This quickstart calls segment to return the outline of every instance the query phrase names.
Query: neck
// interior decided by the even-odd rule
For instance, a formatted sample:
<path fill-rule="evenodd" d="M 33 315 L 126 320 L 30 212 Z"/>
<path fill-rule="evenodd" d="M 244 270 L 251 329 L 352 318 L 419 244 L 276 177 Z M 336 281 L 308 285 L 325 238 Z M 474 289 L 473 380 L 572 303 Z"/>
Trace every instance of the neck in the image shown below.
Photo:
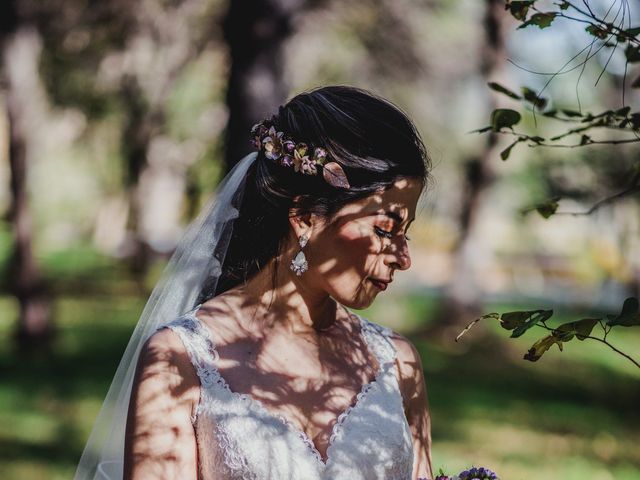
<path fill-rule="evenodd" d="M 310 288 L 288 268 L 288 264 L 281 260 L 277 266 L 274 259 L 268 265 L 255 275 L 245 284 L 232 289 L 242 296 L 244 309 L 249 312 L 248 318 L 253 327 L 259 328 L 263 331 L 276 328 L 283 328 L 290 333 L 299 334 L 317 333 L 330 328 L 337 320 L 345 315 L 345 309 L 325 292 Z M 276 284 L 273 283 L 273 272 L 277 268 Z"/>

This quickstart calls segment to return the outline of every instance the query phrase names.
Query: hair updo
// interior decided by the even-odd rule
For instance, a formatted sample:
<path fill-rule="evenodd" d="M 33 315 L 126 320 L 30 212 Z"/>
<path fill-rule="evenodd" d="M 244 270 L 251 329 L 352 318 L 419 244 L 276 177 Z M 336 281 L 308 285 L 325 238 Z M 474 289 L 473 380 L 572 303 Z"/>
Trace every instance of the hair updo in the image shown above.
<path fill-rule="evenodd" d="M 288 219 L 290 208 L 300 214 L 314 213 L 328 220 L 345 205 L 390 187 L 397 179 L 409 177 L 420 178 L 424 190 L 429 177 L 430 161 L 420 136 L 412 122 L 401 110 L 390 102 L 365 90 L 348 86 L 326 86 L 297 95 L 284 105 L 269 121 L 275 128 L 299 142 L 323 147 L 331 158 L 342 166 L 350 185 L 348 189 L 336 188 L 325 181 L 322 175 L 305 175 L 266 158 L 263 149 L 259 150 L 258 157 L 248 172 L 239 217 L 234 223 L 232 235 L 215 293 L 219 294 L 245 281 L 279 255 L 288 235 L 290 227 Z M 201 300 L 213 296 L 202 291 Z M 274 268 L 274 286 L 276 281 Z"/>

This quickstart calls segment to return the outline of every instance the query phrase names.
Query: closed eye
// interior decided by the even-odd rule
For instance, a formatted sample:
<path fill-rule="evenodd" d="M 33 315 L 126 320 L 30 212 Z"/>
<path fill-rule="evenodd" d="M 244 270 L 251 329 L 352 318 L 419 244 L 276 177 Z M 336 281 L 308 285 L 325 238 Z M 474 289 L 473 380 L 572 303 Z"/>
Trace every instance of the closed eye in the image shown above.
<path fill-rule="evenodd" d="M 387 231 L 379 227 L 375 227 L 376 234 L 381 237 L 387 238 L 391 239 L 393 237 L 393 233 L 391 231 Z M 405 235 L 405 240 L 410 242 L 411 238 L 409 236 Z"/>
<path fill-rule="evenodd" d="M 393 236 L 392 232 L 388 231 L 387 231 L 376 226 L 374 229 L 376 233 L 378 236 L 391 239 Z"/>

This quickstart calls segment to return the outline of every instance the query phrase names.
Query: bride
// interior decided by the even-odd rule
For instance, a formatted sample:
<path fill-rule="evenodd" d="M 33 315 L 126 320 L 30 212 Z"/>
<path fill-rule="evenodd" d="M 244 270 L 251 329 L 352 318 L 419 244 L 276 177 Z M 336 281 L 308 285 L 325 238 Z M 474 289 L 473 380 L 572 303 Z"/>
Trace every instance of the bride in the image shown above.
<path fill-rule="evenodd" d="M 404 337 L 349 310 L 365 309 L 387 288 L 396 274 L 411 267 L 407 233 L 429 175 L 429 160 L 419 135 L 408 117 L 389 102 L 363 90 L 345 86 L 328 86 L 300 94 L 253 128 L 250 137 L 257 150 L 240 161 L 223 181 L 210 205 L 189 228 L 139 320 L 77 469 L 75 479 L 232 479 L 307 480 L 432 479 L 430 422 L 421 360 L 414 346 Z"/>

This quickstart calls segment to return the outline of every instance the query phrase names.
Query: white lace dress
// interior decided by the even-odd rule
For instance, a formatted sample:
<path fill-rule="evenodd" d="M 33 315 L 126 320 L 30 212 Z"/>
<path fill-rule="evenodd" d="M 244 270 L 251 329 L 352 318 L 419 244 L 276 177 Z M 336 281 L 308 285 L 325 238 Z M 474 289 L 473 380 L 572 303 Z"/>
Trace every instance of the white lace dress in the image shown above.
<path fill-rule="evenodd" d="M 205 480 L 411 480 L 413 452 L 410 430 L 403 409 L 402 399 L 394 367 L 395 347 L 389 338 L 390 330 L 357 315 L 366 345 L 378 360 L 380 367 L 374 380 L 363 386 L 354 404 L 346 409 L 333 425 L 325 462 L 309 437 L 284 418 L 271 413 L 261 402 L 248 395 L 233 392 L 215 367 L 218 357 L 208 329 L 195 316 L 199 306 L 165 326 L 179 334 L 201 382 L 200 399 L 193 421 L 196 433 L 198 450 L 199 478 Z"/>

